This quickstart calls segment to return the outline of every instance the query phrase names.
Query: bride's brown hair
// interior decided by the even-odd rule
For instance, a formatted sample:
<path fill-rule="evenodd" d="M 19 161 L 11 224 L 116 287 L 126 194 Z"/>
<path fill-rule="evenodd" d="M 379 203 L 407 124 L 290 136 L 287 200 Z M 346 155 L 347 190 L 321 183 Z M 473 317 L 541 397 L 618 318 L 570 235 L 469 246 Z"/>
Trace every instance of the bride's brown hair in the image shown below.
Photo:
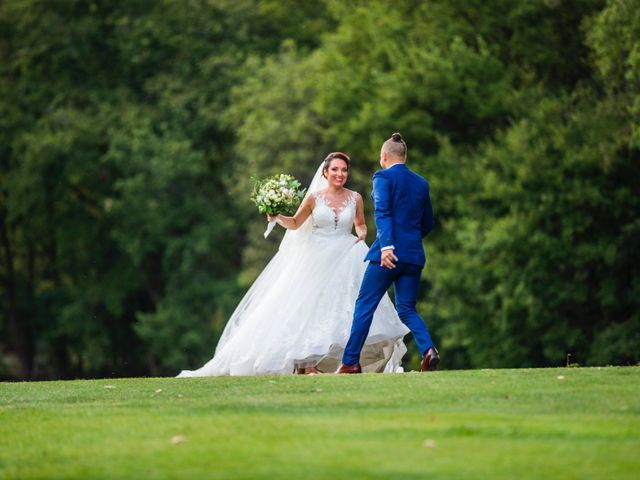
<path fill-rule="evenodd" d="M 328 170 L 332 160 L 336 159 L 340 159 L 346 162 L 348 170 L 350 169 L 351 165 L 351 160 L 349 156 L 344 153 L 340 152 L 332 152 L 325 157 L 322 171 L 322 175 L 326 178 L 325 171 Z"/>

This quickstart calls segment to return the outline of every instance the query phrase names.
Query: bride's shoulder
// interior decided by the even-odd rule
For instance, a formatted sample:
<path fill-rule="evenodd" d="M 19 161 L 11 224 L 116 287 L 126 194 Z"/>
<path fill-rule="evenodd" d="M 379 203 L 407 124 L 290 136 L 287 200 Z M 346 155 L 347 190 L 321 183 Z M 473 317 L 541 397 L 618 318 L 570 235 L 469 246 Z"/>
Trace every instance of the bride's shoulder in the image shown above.
<path fill-rule="evenodd" d="M 328 195 L 327 194 L 329 189 L 327 188 L 323 188 L 325 189 L 318 190 L 310 194 L 312 195 L 315 200 L 320 199 L 326 199 Z"/>
<path fill-rule="evenodd" d="M 357 191 L 346 189 L 348 193 L 348 194 L 352 199 L 357 200 L 362 199 L 362 197 Z"/>
<path fill-rule="evenodd" d="M 320 199 L 321 202 L 323 198 L 322 193 L 322 191 L 315 191 L 313 192 L 309 192 L 309 193 L 305 198 L 303 202 L 309 209 L 313 210 Z"/>

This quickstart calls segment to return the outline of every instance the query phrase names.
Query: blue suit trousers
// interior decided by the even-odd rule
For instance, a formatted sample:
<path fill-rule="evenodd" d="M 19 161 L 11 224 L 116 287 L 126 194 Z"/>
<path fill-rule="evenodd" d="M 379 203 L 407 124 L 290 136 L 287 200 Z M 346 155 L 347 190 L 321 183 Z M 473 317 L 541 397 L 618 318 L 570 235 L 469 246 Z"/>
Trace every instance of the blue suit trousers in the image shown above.
<path fill-rule="evenodd" d="M 418 265 L 406 263 L 397 263 L 394 269 L 383 268 L 379 263 L 371 261 L 366 269 L 354 310 L 354 317 L 350 337 L 345 349 L 342 362 L 347 365 L 353 365 L 359 363 L 360 354 L 370 329 L 375 311 L 380 301 L 390 286 L 394 285 L 396 309 L 401 320 L 411 331 L 422 356 L 433 346 L 430 334 L 423 320 L 416 310 L 416 301 L 422 267 Z"/>

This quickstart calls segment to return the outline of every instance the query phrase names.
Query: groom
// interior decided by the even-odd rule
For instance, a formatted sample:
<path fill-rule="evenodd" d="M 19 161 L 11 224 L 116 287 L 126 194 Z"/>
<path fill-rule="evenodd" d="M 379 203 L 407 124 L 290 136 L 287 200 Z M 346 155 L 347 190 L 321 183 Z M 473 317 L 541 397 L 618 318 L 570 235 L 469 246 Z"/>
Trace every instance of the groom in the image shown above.
<path fill-rule="evenodd" d="M 383 144 L 380 155 L 380 165 L 384 168 L 373 175 L 373 197 L 377 235 L 364 261 L 369 261 L 356 303 L 350 338 L 346 346 L 341 365 L 335 373 L 342 374 L 361 373 L 359 358 L 373 319 L 374 313 L 380 301 L 390 286 L 394 284 L 396 309 L 401 320 L 411 330 L 422 357 L 421 371 L 435 370 L 438 366 L 440 358 L 424 322 L 415 309 L 421 272 L 425 263 L 425 257 L 422 240 L 434 227 L 434 221 L 428 182 L 422 177 L 413 172 L 406 166 L 407 146 L 399 133 L 395 133 Z"/>

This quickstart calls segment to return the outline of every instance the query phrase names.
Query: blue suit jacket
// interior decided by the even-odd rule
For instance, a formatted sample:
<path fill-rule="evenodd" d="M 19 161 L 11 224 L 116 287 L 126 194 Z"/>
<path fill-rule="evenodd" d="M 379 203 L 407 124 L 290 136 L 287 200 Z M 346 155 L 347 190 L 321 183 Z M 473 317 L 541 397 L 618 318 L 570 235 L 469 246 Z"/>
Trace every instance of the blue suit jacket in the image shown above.
<path fill-rule="evenodd" d="M 398 164 L 384 170 L 377 171 L 373 176 L 373 187 L 372 196 L 377 233 L 376 238 L 364 260 L 369 261 L 380 262 L 381 256 L 381 248 L 388 246 L 394 246 L 394 253 L 398 258 L 398 262 L 414 264 L 423 266 L 426 260 L 422 240 L 433 228 L 435 224 L 429 192 L 429 185 L 426 179 L 413 172 L 405 164 Z"/>

